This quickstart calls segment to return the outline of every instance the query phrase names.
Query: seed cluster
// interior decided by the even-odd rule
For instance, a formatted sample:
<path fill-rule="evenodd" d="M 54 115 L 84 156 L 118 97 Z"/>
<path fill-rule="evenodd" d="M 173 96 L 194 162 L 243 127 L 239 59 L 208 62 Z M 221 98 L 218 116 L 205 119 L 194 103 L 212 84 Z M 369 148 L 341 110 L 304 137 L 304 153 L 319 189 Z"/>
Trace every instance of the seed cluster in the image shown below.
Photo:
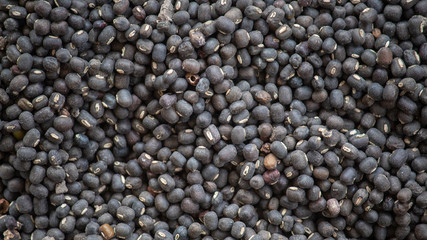
<path fill-rule="evenodd" d="M 254 240 L 387 239 L 427 240 L 427 0 L 194 0 L 0 0 L 0 234 L 1 239 L 62 240 L 103 240 L 118 239 L 141 240 L 233 239 Z"/>

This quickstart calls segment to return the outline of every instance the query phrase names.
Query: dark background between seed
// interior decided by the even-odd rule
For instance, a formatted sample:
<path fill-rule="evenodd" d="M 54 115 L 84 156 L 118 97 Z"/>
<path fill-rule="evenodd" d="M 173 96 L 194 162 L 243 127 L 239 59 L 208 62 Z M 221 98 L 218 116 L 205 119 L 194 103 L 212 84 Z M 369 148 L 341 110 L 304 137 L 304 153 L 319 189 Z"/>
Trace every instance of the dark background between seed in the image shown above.
<path fill-rule="evenodd" d="M 76 240 L 129 239 L 135 240 L 186 239 L 302 240 L 337 239 L 427 239 L 427 0 L 265 0 L 161 0 L 51 0 L 45 1 L 1 0 L 0 8 L 0 239 L 72 239 Z"/>

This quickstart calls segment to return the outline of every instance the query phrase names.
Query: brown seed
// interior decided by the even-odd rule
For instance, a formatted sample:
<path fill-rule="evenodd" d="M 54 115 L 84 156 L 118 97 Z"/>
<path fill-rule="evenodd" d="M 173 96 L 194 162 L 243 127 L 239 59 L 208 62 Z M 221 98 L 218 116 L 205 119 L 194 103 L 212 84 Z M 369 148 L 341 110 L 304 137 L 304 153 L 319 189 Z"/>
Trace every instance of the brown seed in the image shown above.
<path fill-rule="evenodd" d="M 15 131 L 12 133 L 15 138 L 15 139 L 20 140 L 22 140 L 25 134 L 25 132 L 21 130 L 17 131 Z"/>
<path fill-rule="evenodd" d="M 61 108 L 63 109 L 60 109 L 59 113 L 60 111 L 60 115 L 63 115 L 69 117 L 71 115 L 67 109 L 65 108 Z"/>
<path fill-rule="evenodd" d="M 267 154 L 271 152 L 270 147 L 271 144 L 269 143 L 264 143 L 261 148 L 260 151 L 266 154 Z"/>
<path fill-rule="evenodd" d="M 23 73 L 18 67 L 17 65 L 13 65 L 10 69 L 11 70 L 13 74 L 18 75 Z"/>
<path fill-rule="evenodd" d="M 0 199 L 0 215 L 8 212 L 9 206 L 9 202 L 5 199 Z"/>
<path fill-rule="evenodd" d="M 18 100 L 18 103 L 17 103 L 20 108 L 26 111 L 32 111 L 33 107 L 33 105 L 29 100 L 25 98 L 22 98 Z"/>
<path fill-rule="evenodd" d="M 376 38 L 378 38 L 381 34 L 381 30 L 377 28 L 374 28 L 372 31 L 373 36 Z"/>
<path fill-rule="evenodd" d="M 99 229 L 100 233 L 104 239 L 108 240 L 114 237 L 115 234 L 113 228 L 108 224 L 105 224 L 101 225 Z"/>
<path fill-rule="evenodd" d="M 377 63 L 382 66 L 384 67 L 390 65 L 393 59 L 393 54 L 390 49 L 386 47 L 382 47 L 377 53 Z"/>
<path fill-rule="evenodd" d="M 337 217 L 340 212 L 340 206 L 338 200 L 334 198 L 332 198 L 327 200 L 327 211 L 324 212 L 324 216 L 329 217 Z"/>
<path fill-rule="evenodd" d="M 270 153 L 271 154 L 266 155 L 264 159 L 264 165 L 266 169 L 271 170 L 275 169 L 277 165 L 278 159 L 274 154 Z"/>
<path fill-rule="evenodd" d="M 255 98 L 259 103 L 264 104 L 265 104 L 271 101 L 272 100 L 271 95 L 267 92 L 263 90 L 260 91 L 259 91 L 255 94 Z"/>
<path fill-rule="evenodd" d="M 149 192 L 154 196 L 155 196 L 160 192 L 157 192 L 154 190 L 149 186 L 147 188 L 148 193 Z"/>
<path fill-rule="evenodd" d="M 298 0 L 298 5 L 302 6 L 300 7 L 305 7 L 309 6 L 312 2 L 311 0 Z"/>
<path fill-rule="evenodd" d="M 280 176 L 280 172 L 276 169 L 272 170 L 269 170 L 265 172 L 264 171 L 263 178 L 264 182 L 270 185 L 272 185 L 276 184 L 279 180 Z"/>
<path fill-rule="evenodd" d="M 195 74 L 187 73 L 185 77 L 186 77 L 187 82 L 194 86 L 196 86 L 200 79 L 200 77 L 199 76 Z"/>

